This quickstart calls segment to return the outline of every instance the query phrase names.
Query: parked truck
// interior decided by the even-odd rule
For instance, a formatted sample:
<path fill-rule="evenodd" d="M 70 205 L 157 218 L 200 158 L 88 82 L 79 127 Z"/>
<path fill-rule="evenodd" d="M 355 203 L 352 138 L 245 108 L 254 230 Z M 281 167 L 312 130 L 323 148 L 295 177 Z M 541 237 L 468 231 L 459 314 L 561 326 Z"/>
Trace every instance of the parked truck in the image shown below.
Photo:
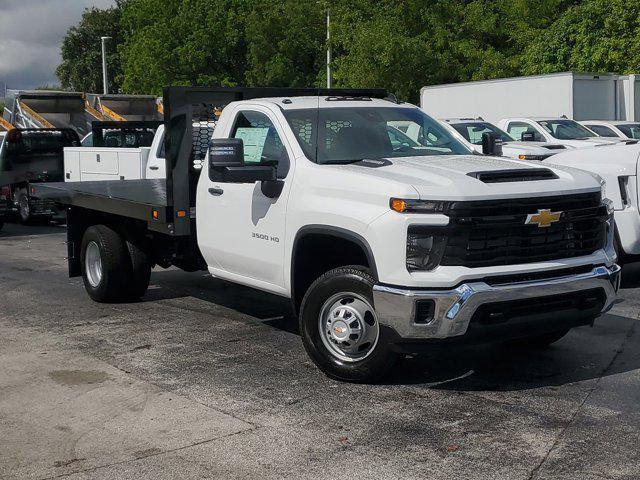
<path fill-rule="evenodd" d="M 553 117 L 513 117 L 504 118 L 497 123 L 498 127 L 504 130 L 511 136 L 525 142 L 535 142 L 560 144 L 569 149 L 578 148 L 587 148 L 610 145 L 618 143 L 634 143 L 638 140 L 626 140 L 602 137 L 575 121 L 564 117 L 557 118 Z"/>
<path fill-rule="evenodd" d="M 391 369 L 397 356 L 430 348 L 434 345 L 524 339 L 531 345 L 545 346 L 559 339 L 572 327 L 587 325 L 613 305 L 619 283 L 619 269 L 614 260 L 612 206 L 602 198 L 600 183 L 590 173 L 535 163 L 473 155 L 440 124 L 418 108 L 386 99 L 386 92 L 376 90 L 265 89 L 173 87 L 164 91 L 166 179 L 45 183 L 33 185 L 33 194 L 66 205 L 69 275 L 82 277 L 87 294 L 98 303 L 137 299 L 147 291 L 152 266 L 208 271 L 212 276 L 289 298 L 299 319 L 302 342 L 312 360 L 327 376 L 348 381 L 373 381 Z M 406 145 L 391 140 L 389 127 L 408 123 L 419 127 L 423 143 Z M 215 124 L 211 138 L 195 132 L 193 125 Z M 193 162 L 203 151 L 207 154 L 200 169 Z"/>
<path fill-rule="evenodd" d="M 481 117 L 494 124 L 505 117 L 566 117 L 577 120 L 599 119 L 604 120 L 640 120 L 640 83 L 635 75 L 621 76 L 614 74 L 602 74 L 563 72 L 551 74 L 496 79 L 427 86 L 421 89 L 421 107 L 430 115 L 442 118 L 455 117 Z"/>
<path fill-rule="evenodd" d="M 640 159 L 640 145 L 634 144 L 630 145 L 618 144 L 605 148 L 567 151 L 550 158 L 546 162 L 555 165 L 579 168 L 596 174 L 606 182 L 606 197 L 611 200 L 615 211 L 615 245 L 620 263 L 627 262 L 635 262 L 640 260 L 640 209 L 638 197 L 638 170 Z"/>
<path fill-rule="evenodd" d="M 526 142 L 518 141 L 506 132 L 498 127 L 480 118 L 475 119 L 471 118 L 462 118 L 458 119 L 442 119 L 443 124 L 461 141 L 471 149 L 479 153 L 484 153 L 483 148 L 483 136 L 488 133 L 499 139 L 503 156 L 510 158 L 522 160 L 543 160 L 565 149 L 564 145 L 554 143 L 531 141 Z"/>
<path fill-rule="evenodd" d="M 4 140 L 0 148 L 0 197 L 7 205 L 9 213 L 17 213 L 23 223 L 27 223 L 36 218 L 46 220 L 54 216 L 58 212 L 55 203 L 49 200 L 39 199 L 31 195 L 30 186 L 36 183 L 63 181 L 63 149 L 67 146 L 79 146 L 79 139 L 77 133 L 70 129 L 12 129 L 3 136 Z"/>

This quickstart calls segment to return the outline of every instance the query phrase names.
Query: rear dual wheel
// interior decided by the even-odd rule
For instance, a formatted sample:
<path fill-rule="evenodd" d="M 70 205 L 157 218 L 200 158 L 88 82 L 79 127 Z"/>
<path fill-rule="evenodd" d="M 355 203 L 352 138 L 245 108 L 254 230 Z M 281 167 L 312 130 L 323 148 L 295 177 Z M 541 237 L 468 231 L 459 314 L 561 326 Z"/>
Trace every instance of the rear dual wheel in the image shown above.
<path fill-rule="evenodd" d="M 148 287 L 151 270 L 151 264 L 145 251 L 133 241 L 124 238 L 111 228 L 103 225 L 95 225 L 87 229 L 83 237 L 81 248 L 81 265 L 83 279 L 86 291 L 93 300 L 102 303 L 128 301 L 136 300 L 143 296 Z"/>

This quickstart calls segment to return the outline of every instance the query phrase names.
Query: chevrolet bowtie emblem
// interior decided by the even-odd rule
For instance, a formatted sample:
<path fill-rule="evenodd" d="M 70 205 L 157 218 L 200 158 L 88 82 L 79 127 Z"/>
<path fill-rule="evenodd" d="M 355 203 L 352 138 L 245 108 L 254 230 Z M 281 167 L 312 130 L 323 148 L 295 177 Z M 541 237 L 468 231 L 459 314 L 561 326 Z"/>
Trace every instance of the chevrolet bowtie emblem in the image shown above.
<path fill-rule="evenodd" d="M 525 221 L 525 224 L 530 225 L 536 225 L 541 228 L 548 227 L 552 224 L 560 220 L 562 212 L 552 212 L 548 209 L 540 209 L 537 213 L 528 215 Z"/>

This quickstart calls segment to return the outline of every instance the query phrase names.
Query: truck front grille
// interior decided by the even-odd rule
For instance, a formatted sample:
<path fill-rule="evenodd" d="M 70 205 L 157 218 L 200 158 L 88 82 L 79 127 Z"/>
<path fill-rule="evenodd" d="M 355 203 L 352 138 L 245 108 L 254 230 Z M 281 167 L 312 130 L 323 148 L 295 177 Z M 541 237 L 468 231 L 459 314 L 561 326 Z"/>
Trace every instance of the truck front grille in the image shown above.
<path fill-rule="evenodd" d="M 449 210 L 450 224 L 446 246 L 440 265 L 479 267 L 530 263 L 589 255 L 605 246 L 607 234 L 606 228 L 607 214 L 606 207 L 602 206 L 600 192 L 542 198 L 471 202 L 455 202 Z M 548 226 L 539 226 L 535 224 L 524 224 L 528 216 L 537 214 L 540 210 L 548 210 L 553 213 L 562 212 L 559 219 Z"/>

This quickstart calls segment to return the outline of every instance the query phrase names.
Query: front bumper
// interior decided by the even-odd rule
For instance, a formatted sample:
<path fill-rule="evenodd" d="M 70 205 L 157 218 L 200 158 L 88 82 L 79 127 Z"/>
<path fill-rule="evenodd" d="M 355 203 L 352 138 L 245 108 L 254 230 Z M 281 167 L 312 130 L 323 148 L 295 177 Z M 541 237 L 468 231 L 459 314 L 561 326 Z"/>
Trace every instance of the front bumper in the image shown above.
<path fill-rule="evenodd" d="M 614 303 L 620 283 L 620 267 L 614 264 L 610 267 L 602 266 L 593 267 L 589 272 L 530 281 L 490 284 L 485 281 L 476 281 L 464 283 L 453 289 L 424 290 L 408 289 L 383 285 L 375 285 L 373 290 L 375 307 L 380 323 L 392 328 L 401 339 L 442 339 L 464 335 L 475 313 L 481 305 L 554 296 L 592 290 L 603 291 L 604 301 L 599 313 L 607 312 Z M 432 319 L 423 323 L 416 323 L 416 306 L 418 301 L 433 301 L 434 306 Z"/>

